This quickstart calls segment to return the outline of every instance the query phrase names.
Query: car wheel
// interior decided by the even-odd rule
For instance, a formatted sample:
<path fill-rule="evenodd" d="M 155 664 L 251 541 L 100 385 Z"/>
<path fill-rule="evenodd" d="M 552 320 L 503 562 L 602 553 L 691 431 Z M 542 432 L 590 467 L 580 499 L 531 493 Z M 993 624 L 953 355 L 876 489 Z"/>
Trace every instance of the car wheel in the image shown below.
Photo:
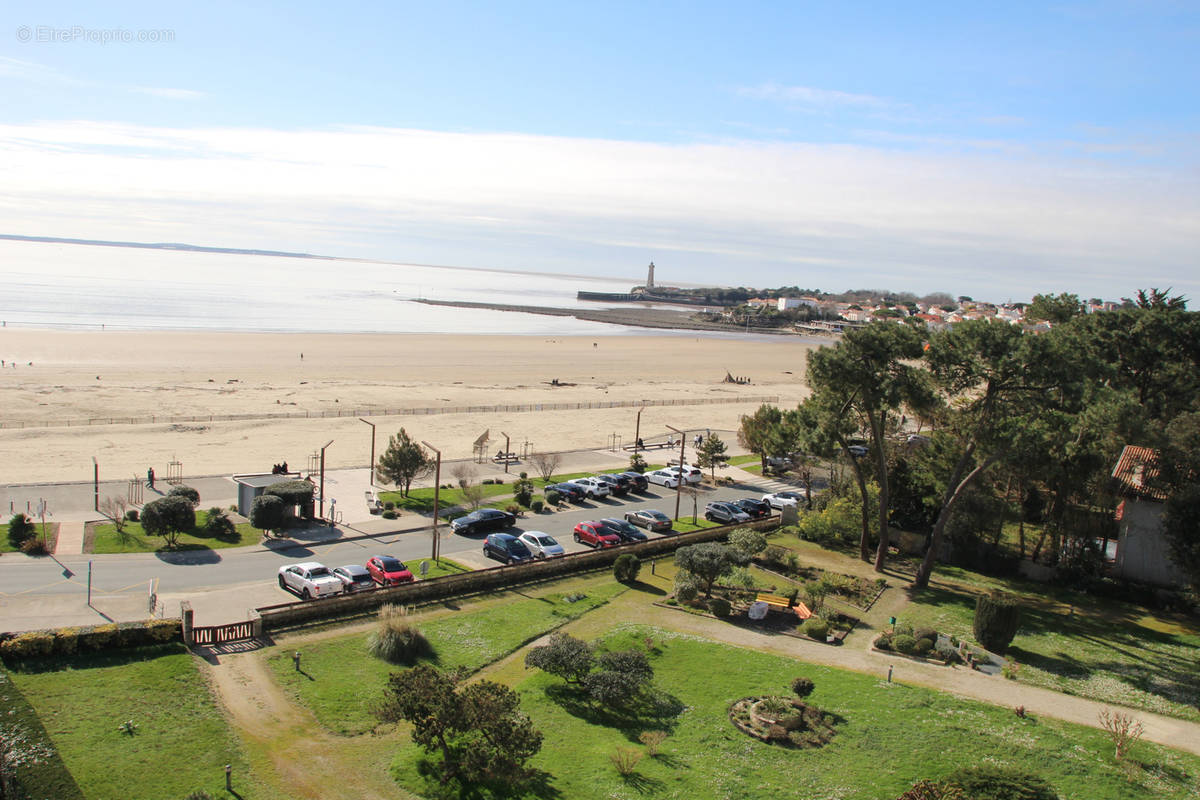
<path fill-rule="evenodd" d="M 708 521 L 714 521 L 713 515 L 710 513 L 708 513 L 706 511 L 705 518 Z"/>
<path fill-rule="evenodd" d="M 282 575 L 278 575 L 278 581 L 279 587 L 286 590 L 287 586 L 284 578 Z"/>
<path fill-rule="evenodd" d="M 576 543 L 580 543 L 581 539 L 580 534 L 576 533 L 572 535 Z"/>
<path fill-rule="evenodd" d="M 311 600 L 311 594 L 310 589 L 306 588 L 302 590 L 302 599 L 307 600 Z"/>

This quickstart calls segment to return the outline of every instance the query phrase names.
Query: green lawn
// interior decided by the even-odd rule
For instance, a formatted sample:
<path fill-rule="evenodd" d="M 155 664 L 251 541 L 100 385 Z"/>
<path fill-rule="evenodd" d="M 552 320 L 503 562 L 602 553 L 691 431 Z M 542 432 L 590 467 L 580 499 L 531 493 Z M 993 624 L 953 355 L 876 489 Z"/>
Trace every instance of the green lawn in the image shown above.
<path fill-rule="evenodd" d="M 544 771 L 548 790 L 518 796 L 576 798 L 727 798 L 773 800 L 780 798 L 828 798 L 892 800 L 920 778 L 939 778 L 962 766 L 995 762 L 1038 773 L 1052 783 L 1065 799 L 1110 800 L 1146 797 L 1192 799 L 1200 789 L 1200 758 L 1141 742 L 1132 749 L 1128 769 L 1113 763 L 1111 744 L 1100 731 L 1047 719 L 1019 719 L 1012 711 L 846 671 L 803 664 L 790 659 L 635 625 L 624 625 L 609 634 L 608 645 L 614 648 L 645 647 L 646 638 L 653 639 L 652 661 L 662 704 L 676 712 L 657 719 L 649 713 L 620 715 L 601 712 L 550 676 L 540 673 L 517 679 L 523 709 L 546 736 L 532 766 Z M 736 731 L 726 716 L 731 703 L 749 695 L 788 694 L 789 680 L 803 674 L 817 683 L 810 701 L 837 717 L 837 735 L 828 746 L 815 750 L 789 750 L 755 741 Z M 619 748 L 643 749 L 636 737 L 655 728 L 671 732 L 657 758 L 643 757 L 631 778 L 621 779 L 608 758 Z M 416 766 L 420 750 L 408 742 L 393 764 L 400 785 L 420 787 Z"/>
<path fill-rule="evenodd" d="M 755 454 L 746 454 L 737 456 L 730 457 L 726 462 L 732 466 L 739 466 L 747 464 L 758 464 L 761 468 L 761 459 L 759 455 Z"/>
<path fill-rule="evenodd" d="M 96 526 L 92 552 L 98 554 L 115 553 L 153 552 L 165 549 L 163 537 L 147 535 L 139 522 L 127 522 L 123 534 L 118 534 L 115 525 L 109 523 Z M 206 510 L 196 510 L 196 525 L 191 532 L 179 535 L 177 550 L 222 549 L 259 543 L 263 532 L 244 522 L 236 525 L 235 535 L 228 537 L 215 537 L 206 535 L 203 529 L 208 515 Z"/>
<path fill-rule="evenodd" d="M 180 798 L 201 788 L 216 797 L 224 797 L 224 764 L 231 763 L 242 787 L 253 787 L 240 746 L 206 687 L 193 659 L 180 644 L 137 650 L 80 656 L 41 667 L 9 671 L 10 686 L 0 678 L 0 693 L 6 694 L 4 706 L 18 713 L 30 708 L 36 715 L 24 713 L 28 727 L 40 724 L 59 755 L 27 777 L 34 798 L 117 800 L 132 798 Z M 137 728 L 131 736 L 119 731 L 119 725 L 131 719 Z M 256 796 L 252 790 L 238 789 L 247 800 Z"/>
<path fill-rule="evenodd" d="M 915 625 L 926 624 L 970 640 L 977 593 L 999 587 L 1025 598 L 1021 627 L 1007 655 L 1019 663 L 1018 680 L 1053 690 L 1200 722 L 1200 629 L 1194 621 L 1154 614 L 1141 607 L 1041 584 L 987 577 L 958 568 L 940 566 L 935 570 L 933 586 L 917 595 L 901 618 Z"/>
<path fill-rule="evenodd" d="M 558 583 L 555 591 L 534 596 L 512 592 L 501 601 L 489 603 L 479 610 L 467 610 L 422 622 L 419 613 L 414 620 L 434 649 L 432 662 L 443 669 L 463 667 L 473 672 L 562 624 L 600 606 L 625 589 L 607 576 L 603 580 L 594 578 L 567 583 L 578 588 L 565 589 Z M 372 704 L 381 696 L 388 674 L 401 668 L 366 654 L 367 633 L 356 633 L 301 646 L 303 675 L 295 671 L 290 650 L 275 652 L 267 661 L 282 686 L 302 703 L 312 709 L 320 722 L 332 732 L 350 736 L 371 730 L 377 722 L 371 712 Z M 585 596 L 571 603 L 565 598 L 579 592 Z"/>

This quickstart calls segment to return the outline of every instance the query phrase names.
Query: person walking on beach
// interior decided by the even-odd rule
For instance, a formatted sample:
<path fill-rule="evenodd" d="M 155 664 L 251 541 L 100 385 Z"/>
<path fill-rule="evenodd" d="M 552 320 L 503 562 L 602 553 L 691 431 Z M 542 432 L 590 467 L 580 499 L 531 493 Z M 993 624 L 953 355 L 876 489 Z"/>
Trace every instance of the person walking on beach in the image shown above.
<path fill-rule="evenodd" d="M 155 481 L 155 474 L 152 466 L 147 471 L 147 485 L 149 488 L 154 489 Z"/>

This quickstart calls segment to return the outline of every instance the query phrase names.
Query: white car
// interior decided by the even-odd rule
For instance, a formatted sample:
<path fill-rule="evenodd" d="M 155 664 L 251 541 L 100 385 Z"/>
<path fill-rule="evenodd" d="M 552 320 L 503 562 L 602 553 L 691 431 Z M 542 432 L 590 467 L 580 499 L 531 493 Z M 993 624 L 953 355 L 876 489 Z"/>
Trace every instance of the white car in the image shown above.
<path fill-rule="evenodd" d="M 588 477 L 571 480 L 568 482 L 579 487 L 588 499 L 608 497 L 611 493 L 611 487 L 607 483 L 596 478 Z"/>
<path fill-rule="evenodd" d="M 764 494 L 761 499 L 775 509 L 780 509 L 786 506 L 791 506 L 798 507 L 804 498 L 799 493 L 790 491 L 784 491 L 770 494 Z"/>
<path fill-rule="evenodd" d="M 683 467 L 667 467 L 666 470 L 677 474 L 682 473 L 686 484 L 692 485 L 701 483 L 703 479 L 703 473 L 699 468 L 685 464 Z"/>
<path fill-rule="evenodd" d="M 305 600 L 317 597 L 324 597 L 342 594 L 344 590 L 343 582 L 326 566 L 318 562 L 305 562 L 279 568 L 278 581 L 280 587 L 297 593 Z"/>
<path fill-rule="evenodd" d="M 680 483 L 679 472 L 673 469 L 661 469 L 647 473 L 645 476 L 648 482 L 654 484 L 673 489 L 678 487 Z"/>
<path fill-rule="evenodd" d="M 848 445 L 847 450 L 853 458 L 860 458 L 866 456 L 868 453 L 868 449 L 866 446 L 858 445 Z"/>
<path fill-rule="evenodd" d="M 548 534 L 540 531 L 526 531 L 517 538 L 526 545 L 535 558 L 543 559 L 549 557 L 566 555 L 564 547 Z"/>

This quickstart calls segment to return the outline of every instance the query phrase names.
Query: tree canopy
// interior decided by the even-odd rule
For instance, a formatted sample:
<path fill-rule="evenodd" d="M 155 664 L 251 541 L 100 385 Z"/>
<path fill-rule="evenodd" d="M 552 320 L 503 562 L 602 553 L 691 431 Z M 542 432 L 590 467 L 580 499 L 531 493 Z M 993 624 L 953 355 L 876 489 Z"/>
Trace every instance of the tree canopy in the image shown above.
<path fill-rule="evenodd" d="M 434 462 L 426 453 L 423 447 L 409 437 L 404 428 L 400 428 L 397 434 L 390 437 L 388 446 L 380 457 L 376 466 L 376 471 L 379 476 L 400 488 L 404 496 L 408 496 L 412 482 L 432 470 Z"/>
<path fill-rule="evenodd" d="M 175 495 L 160 498 L 146 503 L 141 511 L 141 524 L 144 531 L 149 534 L 163 537 L 168 548 L 176 548 L 179 534 L 192 530 L 195 526 L 195 513 L 193 505 L 187 497 Z"/>

